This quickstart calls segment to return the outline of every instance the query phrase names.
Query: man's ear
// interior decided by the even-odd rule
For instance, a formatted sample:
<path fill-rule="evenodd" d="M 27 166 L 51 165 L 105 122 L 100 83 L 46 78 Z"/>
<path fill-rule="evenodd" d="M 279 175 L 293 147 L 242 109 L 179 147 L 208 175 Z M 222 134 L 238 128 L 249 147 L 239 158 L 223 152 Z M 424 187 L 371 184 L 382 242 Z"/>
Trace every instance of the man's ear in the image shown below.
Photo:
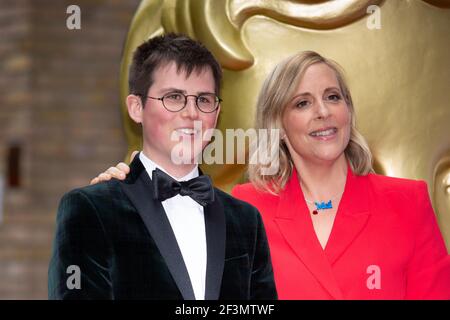
<path fill-rule="evenodd" d="M 217 110 L 216 111 L 216 117 L 214 125 L 214 129 L 218 128 L 217 127 L 217 125 L 218 119 L 220 115 L 221 106 L 219 103 L 219 106 Z"/>
<path fill-rule="evenodd" d="M 131 94 L 126 97 L 126 102 L 128 113 L 130 117 L 134 122 L 138 123 L 142 123 L 142 114 L 143 108 L 141 99 L 138 95 Z"/>

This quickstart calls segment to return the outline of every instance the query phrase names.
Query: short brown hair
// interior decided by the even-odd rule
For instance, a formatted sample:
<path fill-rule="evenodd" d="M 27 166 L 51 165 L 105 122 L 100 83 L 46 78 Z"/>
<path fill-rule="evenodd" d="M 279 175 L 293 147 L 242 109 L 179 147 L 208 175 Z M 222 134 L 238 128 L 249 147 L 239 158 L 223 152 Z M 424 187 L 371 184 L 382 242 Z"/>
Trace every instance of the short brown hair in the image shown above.
<path fill-rule="evenodd" d="M 222 72 L 220 65 L 211 52 L 201 43 L 181 34 L 170 33 L 165 35 L 155 37 L 148 40 L 142 44 L 135 50 L 129 72 L 129 93 L 140 96 L 145 106 L 146 96 L 149 89 L 154 82 L 153 73 L 156 69 L 171 62 L 175 62 L 178 69 L 186 72 L 188 76 L 194 71 L 200 71 L 210 66 L 215 83 L 215 94 L 219 95 Z"/>

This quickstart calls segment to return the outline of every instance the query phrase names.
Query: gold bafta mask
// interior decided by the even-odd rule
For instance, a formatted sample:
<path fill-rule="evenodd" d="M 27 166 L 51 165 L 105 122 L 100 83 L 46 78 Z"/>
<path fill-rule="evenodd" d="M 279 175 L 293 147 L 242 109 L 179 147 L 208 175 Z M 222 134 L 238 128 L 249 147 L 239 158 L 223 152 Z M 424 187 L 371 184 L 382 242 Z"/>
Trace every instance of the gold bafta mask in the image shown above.
<path fill-rule="evenodd" d="M 375 168 L 378 173 L 392 176 L 426 180 L 441 229 L 450 249 L 450 109 L 448 94 L 450 87 L 450 42 L 448 37 L 450 29 L 450 0 L 422 0 L 400 1 L 359 0 L 143 0 L 133 19 L 125 46 L 121 70 L 121 90 L 122 108 L 129 153 L 141 147 L 140 129 L 129 119 L 124 102 L 128 91 L 128 69 L 134 49 L 146 39 L 166 32 L 179 32 L 201 41 L 213 52 L 225 69 L 221 95 L 223 101 L 218 128 L 252 128 L 257 95 L 265 76 L 283 58 L 302 50 L 314 50 L 338 62 L 346 71 L 356 110 L 358 128 L 368 141 L 375 158 Z M 218 164 L 202 168 L 211 176 L 217 186 L 227 191 L 235 184 L 244 180 L 244 165 Z"/>

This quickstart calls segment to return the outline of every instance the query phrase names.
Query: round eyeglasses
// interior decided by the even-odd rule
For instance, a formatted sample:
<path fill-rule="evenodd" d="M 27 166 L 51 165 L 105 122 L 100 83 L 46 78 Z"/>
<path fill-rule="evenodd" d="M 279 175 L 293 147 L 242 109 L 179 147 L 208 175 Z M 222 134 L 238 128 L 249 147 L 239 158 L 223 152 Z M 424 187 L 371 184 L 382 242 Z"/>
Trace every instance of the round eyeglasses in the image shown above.
<path fill-rule="evenodd" d="M 147 98 L 158 100 L 162 101 L 162 103 L 166 110 L 172 112 L 176 112 L 180 111 L 186 107 L 188 97 L 195 97 L 196 107 L 202 112 L 207 113 L 211 113 L 217 110 L 222 99 L 221 99 L 212 93 L 206 93 L 199 95 L 186 95 L 182 93 L 178 92 L 172 92 L 165 95 L 161 97 L 155 97 L 147 96 Z"/>

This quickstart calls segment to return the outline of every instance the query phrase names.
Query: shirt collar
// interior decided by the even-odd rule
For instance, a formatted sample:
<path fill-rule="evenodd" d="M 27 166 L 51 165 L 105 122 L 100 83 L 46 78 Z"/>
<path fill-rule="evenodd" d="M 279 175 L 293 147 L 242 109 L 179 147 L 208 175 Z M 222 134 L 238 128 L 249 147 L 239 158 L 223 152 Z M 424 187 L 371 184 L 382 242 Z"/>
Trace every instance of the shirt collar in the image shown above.
<path fill-rule="evenodd" d="M 178 181 L 186 181 L 194 178 L 199 176 L 199 174 L 198 165 L 195 166 L 193 170 L 184 176 L 180 178 L 177 178 L 173 176 L 169 173 L 162 167 L 153 161 L 148 157 L 141 151 L 139 154 L 139 158 L 144 166 L 151 179 L 152 175 L 152 172 L 157 168 L 163 171 L 174 179 Z"/>

